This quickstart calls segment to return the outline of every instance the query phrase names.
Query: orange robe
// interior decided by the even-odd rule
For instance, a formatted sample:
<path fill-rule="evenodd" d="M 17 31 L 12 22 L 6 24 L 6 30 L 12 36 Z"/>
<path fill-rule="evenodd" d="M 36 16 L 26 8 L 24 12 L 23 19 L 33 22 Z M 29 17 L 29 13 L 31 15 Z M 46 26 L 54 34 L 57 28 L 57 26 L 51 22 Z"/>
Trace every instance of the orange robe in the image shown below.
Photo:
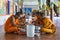
<path fill-rule="evenodd" d="M 56 29 L 56 27 L 54 23 L 48 18 L 44 18 L 43 21 L 44 24 L 42 28 L 41 29 L 42 32 L 49 33 L 55 33 Z"/>
<path fill-rule="evenodd" d="M 56 30 L 56 26 L 55 25 L 50 19 L 45 17 L 44 19 L 40 20 L 40 18 L 38 16 L 37 19 L 35 23 L 35 24 L 42 25 L 44 26 L 42 28 L 41 26 L 41 31 L 45 33 L 55 33 Z"/>
<path fill-rule="evenodd" d="M 5 32 L 11 33 L 11 32 L 17 32 L 18 31 L 18 27 L 15 26 L 13 26 L 13 24 L 12 24 L 12 19 L 11 19 L 13 15 L 8 18 L 4 26 L 5 26 L 4 29 L 5 29 Z M 15 22 L 18 23 L 18 22 Z M 18 21 L 16 20 L 16 21 Z"/>

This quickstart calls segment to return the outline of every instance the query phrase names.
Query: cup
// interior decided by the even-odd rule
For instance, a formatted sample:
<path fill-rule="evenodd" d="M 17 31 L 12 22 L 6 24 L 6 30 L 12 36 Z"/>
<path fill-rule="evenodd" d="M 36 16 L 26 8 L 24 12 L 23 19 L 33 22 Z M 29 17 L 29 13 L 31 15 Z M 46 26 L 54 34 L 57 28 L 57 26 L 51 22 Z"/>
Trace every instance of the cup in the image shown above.
<path fill-rule="evenodd" d="M 35 33 L 35 26 L 31 24 L 29 25 L 27 25 L 27 37 L 34 37 Z"/>
<path fill-rule="evenodd" d="M 40 26 L 36 26 L 35 28 L 35 32 L 39 33 L 40 31 Z"/>

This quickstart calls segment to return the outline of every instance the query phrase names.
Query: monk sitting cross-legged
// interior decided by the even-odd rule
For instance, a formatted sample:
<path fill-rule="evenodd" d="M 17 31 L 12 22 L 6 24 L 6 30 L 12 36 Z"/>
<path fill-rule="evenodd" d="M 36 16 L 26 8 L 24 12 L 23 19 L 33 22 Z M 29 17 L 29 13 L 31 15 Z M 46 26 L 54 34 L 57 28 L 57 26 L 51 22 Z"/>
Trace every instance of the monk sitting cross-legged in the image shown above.
<path fill-rule="evenodd" d="M 55 25 L 49 18 L 45 17 L 43 12 L 36 12 L 36 15 L 34 19 L 35 23 L 35 25 L 39 24 L 37 25 L 43 25 L 41 28 L 41 32 L 48 33 L 55 33 L 56 29 L 56 26 Z"/>
<path fill-rule="evenodd" d="M 19 12 L 16 13 L 16 14 L 9 17 L 6 22 L 4 28 L 6 33 L 16 33 L 20 34 L 20 33 L 24 34 L 25 33 L 21 32 L 20 27 L 22 28 L 22 26 L 20 26 L 25 24 L 19 21 L 21 16 L 22 17 L 26 16 L 25 15 Z M 23 19 L 24 19 L 25 18 L 23 18 Z M 23 21 L 23 20 L 22 19 L 22 21 Z"/>

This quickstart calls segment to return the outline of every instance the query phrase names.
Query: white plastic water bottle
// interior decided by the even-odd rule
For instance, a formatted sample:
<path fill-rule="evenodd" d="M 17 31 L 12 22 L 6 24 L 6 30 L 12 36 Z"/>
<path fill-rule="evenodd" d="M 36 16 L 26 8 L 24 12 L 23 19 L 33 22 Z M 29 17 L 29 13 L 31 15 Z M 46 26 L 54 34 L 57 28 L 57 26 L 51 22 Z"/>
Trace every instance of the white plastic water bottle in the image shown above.
<path fill-rule="evenodd" d="M 34 37 L 35 33 L 35 26 L 31 24 L 28 24 L 27 27 L 27 37 Z"/>

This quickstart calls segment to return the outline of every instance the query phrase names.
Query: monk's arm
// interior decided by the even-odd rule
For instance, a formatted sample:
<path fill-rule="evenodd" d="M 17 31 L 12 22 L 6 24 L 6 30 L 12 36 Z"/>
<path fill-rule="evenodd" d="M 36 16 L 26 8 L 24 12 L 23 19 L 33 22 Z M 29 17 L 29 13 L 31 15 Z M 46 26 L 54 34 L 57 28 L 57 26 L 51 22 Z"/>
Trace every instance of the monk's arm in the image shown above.
<path fill-rule="evenodd" d="M 53 23 L 50 19 L 49 19 L 45 20 L 44 28 L 45 27 L 46 28 L 50 28 Z"/>
<path fill-rule="evenodd" d="M 13 26 L 19 26 L 17 25 L 16 25 L 14 16 L 13 16 L 11 21 L 12 21 Z"/>
<path fill-rule="evenodd" d="M 53 22 L 49 19 L 47 19 L 45 24 L 44 27 L 49 28 L 51 29 L 51 25 L 53 28 L 52 24 L 53 25 L 55 26 Z"/>

